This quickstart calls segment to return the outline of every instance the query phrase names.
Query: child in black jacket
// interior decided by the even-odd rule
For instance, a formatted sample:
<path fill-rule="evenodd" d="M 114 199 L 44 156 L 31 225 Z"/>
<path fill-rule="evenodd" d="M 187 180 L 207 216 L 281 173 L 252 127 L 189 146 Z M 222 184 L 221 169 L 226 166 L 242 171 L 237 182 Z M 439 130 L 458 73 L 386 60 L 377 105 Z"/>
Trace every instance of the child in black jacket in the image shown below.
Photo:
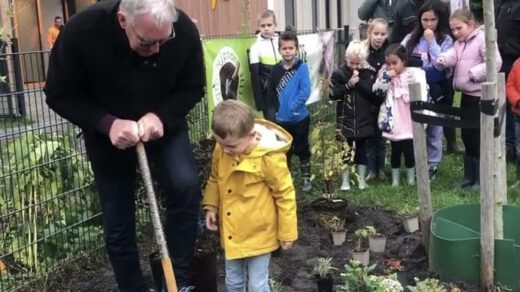
<path fill-rule="evenodd" d="M 336 109 L 339 133 L 342 139 L 346 140 L 350 147 L 354 147 L 354 162 L 358 167 L 358 185 L 361 190 L 367 187 L 365 180 L 367 164 L 366 141 L 375 134 L 374 116 L 373 107 L 382 102 L 379 99 L 372 91 L 372 87 L 376 77 L 376 70 L 368 64 L 367 59 L 368 52 L 363 44 L 358 41 L 352 41 L 348 47 L 345 54 L 345 63 L 332 74 L 329 99 L 338 101 Z M 343 173 L 341 189 L 345 191 L 350 190 L 349 170 L 348 169 Z"/>

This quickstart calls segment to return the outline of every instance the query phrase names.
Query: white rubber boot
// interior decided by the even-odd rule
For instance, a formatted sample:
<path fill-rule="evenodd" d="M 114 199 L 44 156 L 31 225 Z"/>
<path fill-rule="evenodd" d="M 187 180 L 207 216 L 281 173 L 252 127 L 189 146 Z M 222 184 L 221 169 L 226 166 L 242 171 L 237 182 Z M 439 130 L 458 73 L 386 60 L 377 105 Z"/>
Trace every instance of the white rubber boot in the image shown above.
<path fill-rule="evenodd" d="M 400 183 L 400 170 L 399 168 L 395 169 L 393 167 L 391 171 L 392 179 L 392 187 L 398 187 Z"/>
<path fill-rule="evenodd" d="M 366 175 L 367 166 L 365 165 L 358 165 L 358 186 L 360 190 L 362 190 L 368 187 L 368 186 L 365 179 Z"/>
<path fill-rule="evenodd" d="M 340 190 L 345 191 L 349 191 L 351 189 L 350 184 L 349 173 L 349 169 L 348 169 L 344 171 L 342 175 L 342 183 L 340 189 Z"/>
<path fill-rule="evenodd" d="M 407 168 L 407 181 L 408 185 L 415 185 L 415 168 L 413 167 L 411 168 Z"/>

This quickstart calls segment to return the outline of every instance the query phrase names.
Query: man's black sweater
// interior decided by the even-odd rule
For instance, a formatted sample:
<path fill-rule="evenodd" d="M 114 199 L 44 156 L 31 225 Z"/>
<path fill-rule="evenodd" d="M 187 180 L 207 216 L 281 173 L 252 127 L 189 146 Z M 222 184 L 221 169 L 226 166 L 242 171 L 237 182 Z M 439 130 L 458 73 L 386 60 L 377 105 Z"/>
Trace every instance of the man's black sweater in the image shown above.
<path fill-rule="evenodd" d="M 141 57 L 131 50 L 126 34 L 119 24 L 117 17 L 119 6 L 119 0 L 108 0 L 97 4 L 71 18 L 60 34 L 52 50 L 46 84 L 44 89 L 49 106 L 59 114 L 80 127 L 87 135 L 108 133 L 111 123 L 115 118 L 128 119 L 136 121 L 149 112 L 155 113 L 163 122 L 166 134 L 173 133 L 186 128 L 186 116 L 204 94 L 204 74 L 202 48 L 199 35 L 195 26 L 186 14 L 179 10 L 178 19 L 174 24 L 176 37 L 162 45 L 159 53 L 147 58 Z"/>

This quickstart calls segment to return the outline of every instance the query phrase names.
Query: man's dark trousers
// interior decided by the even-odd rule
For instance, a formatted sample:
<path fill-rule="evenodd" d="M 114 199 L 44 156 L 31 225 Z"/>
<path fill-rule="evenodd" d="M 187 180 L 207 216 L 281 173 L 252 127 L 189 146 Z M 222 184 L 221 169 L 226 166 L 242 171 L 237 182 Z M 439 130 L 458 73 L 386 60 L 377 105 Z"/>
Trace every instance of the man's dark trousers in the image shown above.
<path fill-rule="evenodd" d="M 135 148 L 124 150 L 118 150 L 112 146 L 108 138 L 99 134 L 85 135 L 87 151 L 95 177 L 95 184 L 99 194 L 103 212 L 103 219 L 104 237 L 108 254 L 120 291 L 145 291 L 143 277 L 140 267 L 135 231 L 135 196 L 137 157 Z M 165 189 L 166 215 L 165 231 L 169 249 L 173 262 L 177 283 L 179 287 L 188 285 L 189 270 L 195 247 L 198 214 L 201 195 L 200 186 L 192 150 L 187 131 L 183 131 L 145 144 L 147 155 L 153 169 L 158 170 L 153 173 Z"/>

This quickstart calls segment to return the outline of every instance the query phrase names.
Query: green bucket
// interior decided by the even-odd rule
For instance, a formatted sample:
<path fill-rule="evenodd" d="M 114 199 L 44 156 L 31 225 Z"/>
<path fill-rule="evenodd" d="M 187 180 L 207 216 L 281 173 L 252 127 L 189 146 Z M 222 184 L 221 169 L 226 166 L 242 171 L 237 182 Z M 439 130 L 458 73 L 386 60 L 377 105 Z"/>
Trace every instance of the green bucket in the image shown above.
<path fill-rule="evenodd" d="M 480 204 L 463 204 L 442 209 L 436 212 L 433 216 L 431 224 L 431 232 L 429 253 L 430 265 L 433 271 L 439 275 L 441 280 L 447 282 L 462 280 L 478 285 L 480 281 Z M 504 239 L 495 241 L 495 282 L 514 291 L 520 291 L 520 206 L 503 206 Z"/>

